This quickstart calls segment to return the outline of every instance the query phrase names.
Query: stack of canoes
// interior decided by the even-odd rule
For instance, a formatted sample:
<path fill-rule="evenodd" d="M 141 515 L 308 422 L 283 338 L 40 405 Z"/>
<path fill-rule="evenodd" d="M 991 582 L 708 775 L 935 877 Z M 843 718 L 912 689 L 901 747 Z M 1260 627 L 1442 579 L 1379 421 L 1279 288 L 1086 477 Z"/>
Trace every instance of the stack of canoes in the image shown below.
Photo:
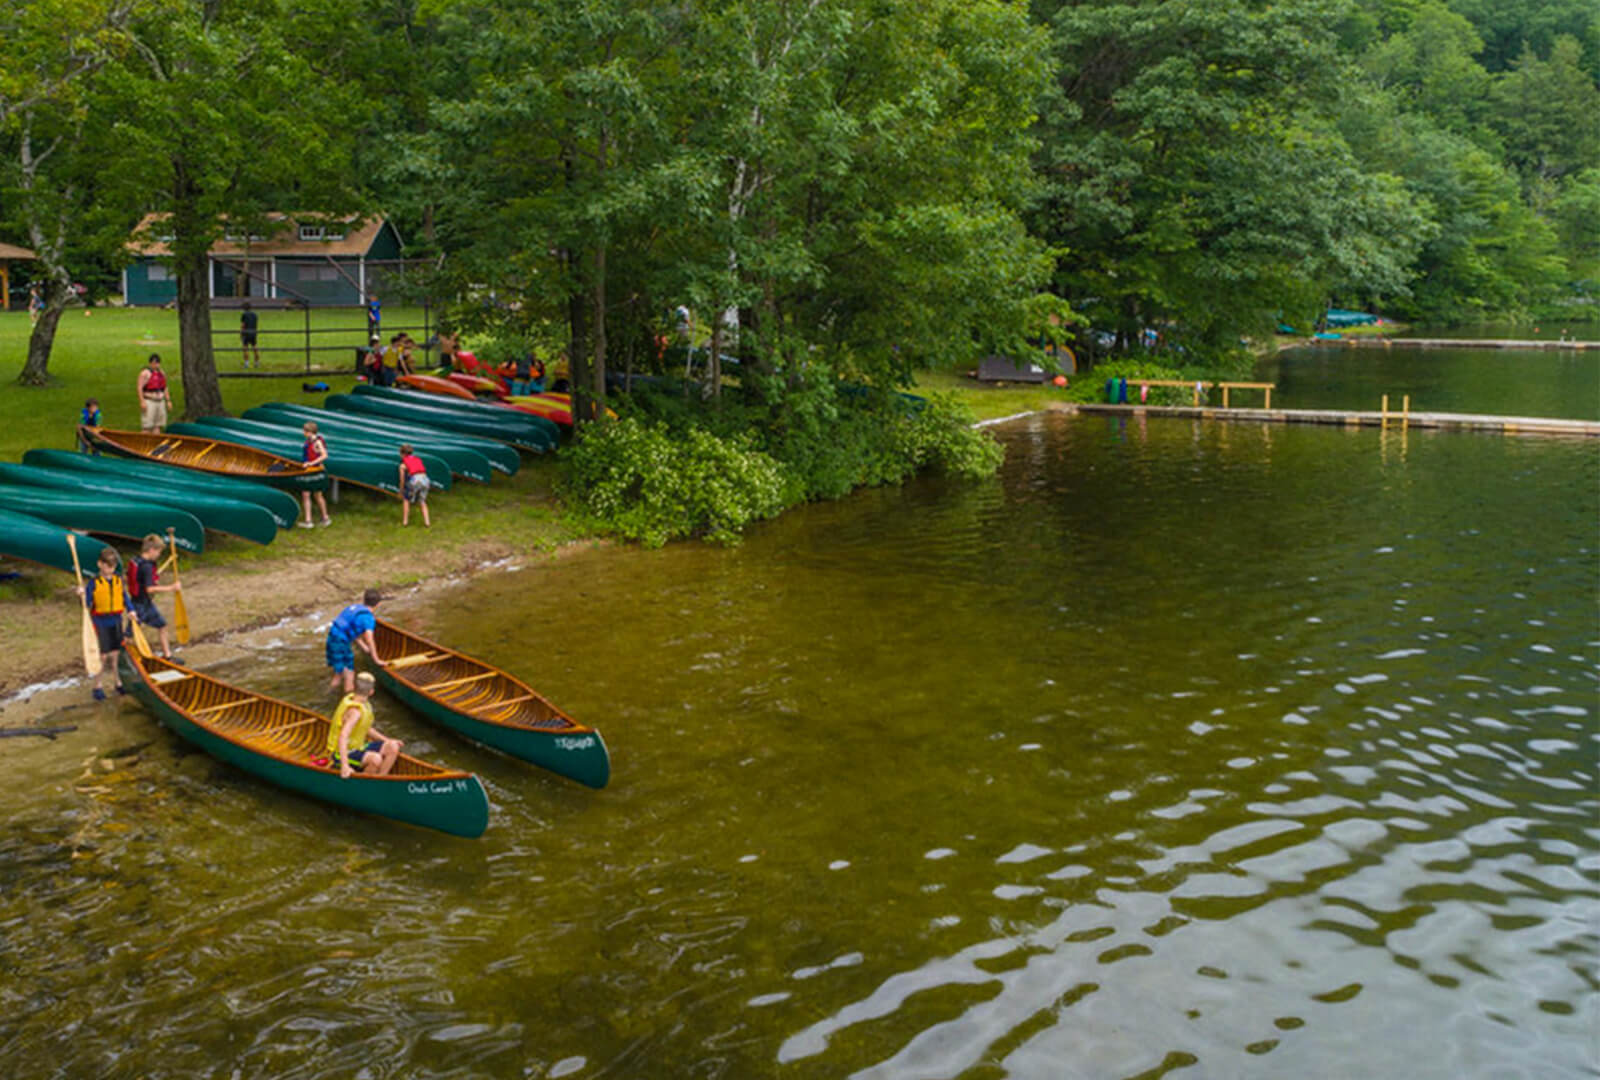
<path fill-rule="evenodd" d="M 33 464 L 0 463 L 0 502 L 15 492 L 47 501 L 66 495 L 91 498 L 101 515 L 99 527 L 78 516 L 66 523 L 113 535 L 137 537 L 153 531 L 163 535 L 171 515 L 175 530 L 181 521 L 173 512 L 191 515 L 204 529 L 237 536 L 263 545 L 275 539 L 278 526 L 269 510 L 255 503 L 200 489 L 174 487 L 153 481 Z M 150 527 L 138 532 L 141 523 Z"/>
<path fill-rule="evenodd" d="M 447 461 L 454 476 L 486 483 L 494 471 L 511 476 L 520 468 L 520 457 L 516 449 L 502 442 L 433 428 L 287 403 L 272 402 L 244 411 L 244 418 L 298 429 L 308 421 L 315 421 L 331 446 L 348 438 L 384 444 L 392 454 L 402 443 L 408 443 L 421 453 L 431 454 Z"/>
<path fill-rule="evenodd" d="M 204 550 L 204 527 L 193 514 L 170 505 L 112 497 L 83 490 L 65 490 L 28 484 L 4 482 L 8 477 L 0 477 L 0 509 L 58 525 L 57 534 L 64 528 L 135 540 L 153 532 L 164 537 L 171 528 L 177 546 L 197 554 Z M 6 466 L 7 470 L 21 470 L 24 466 Z"/>
<path fill-rule="evenodd" d="M 560 428 L 547 418 L 494 402 L 474 401 L 416 390 L 358 384 L 350 395 L 332 395 L 327 402 L 327 408 L 400 419 L 500 440 L 534 452 L 553 450 L 559 442 Z"/>
<path fill-rule="evenodd" d="M 282 457 L 299 457 L 303 454 L 304 439 L 297 427 L 271 425 L 228 417 L 203 417 L 200 421 L 172 423 L 167 431 L 188 437 L 226 441 Z M 323 466 L 328 476 L 356 486 L 394 495 L 399 494 L 397 445 L 383 448 L 368 444 L 342 445 L 331 437 L 327 440 L 329 455 Z M 424 457 L 424 463 L 433 486 L 446 491 L 450 485 L 449 467 L 441 459 Z"/>
<path fill-rule="evenodd" d="M 60 526 L 32 515 L 22 514 L 0 509 L 0 555 L 72 573 L 74 566 L 71 550 L 66 541 L 66 531 Z M 94 566 L 105 543 L 86 536 L 76 538 L 78 556 L 83 565 Z"/>
<path fill-rule="evenodd" d="M 433 376 L 407 376 L 398 380 L 402 385 L 447 398 L 489 399 L 485 403 L 513 409 L 546 419 L 569 430 L 572 426 L 571 398 L 569 394 L 550 392 L 512 396 L 502 381 L 477 375 L 455 372 L 444 378 Z"/>

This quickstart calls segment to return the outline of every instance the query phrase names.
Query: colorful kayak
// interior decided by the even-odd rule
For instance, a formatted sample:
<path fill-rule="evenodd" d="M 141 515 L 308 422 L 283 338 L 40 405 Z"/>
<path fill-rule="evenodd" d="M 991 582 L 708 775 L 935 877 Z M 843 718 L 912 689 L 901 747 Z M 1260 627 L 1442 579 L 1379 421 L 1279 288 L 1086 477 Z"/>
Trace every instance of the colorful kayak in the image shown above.
<path fill-rule="evenodd" d="M 126 457 L 241 479 L 258 481 L 295 492 L 327 490 L 329 478 L 323 468 L 306 466 L 298 457 L 286 457 L 215 437 L 186 437 L 181 434 L 136 432 L 103 428 L 83 428 L 85 438 L 101 449 Z"/>
<path fill-rule="evenodd" d="M 323 467 L 328 476 L 354 485 L 398 496 L 397 459 L 393 462 L 379 460 L 370 454 L 347 454 L 334 451 L 330 443 L 330 455 Z M 222 441 L 227 440 L 276 455 L 299 450 L 300 442 L 279 437 L 256 436 L 196 423 L 183 422 L 170 425 L 168 430 L 185 436 Z"/>
<path fill-rule="evenodd" d="M 0 463 L 0 483 L 20 485 L 42 489 L 156 504 L 183 510 L 195 516 L 205 529 L 229 534 L 261 544 L 269 544 L 276 537 L 277 527 L 270 512 L 257 505 L 201 491 L 187 491 L 139 481 L 133 483 L 107 476 L 26 464 Z"/>
<path fill-rule="evenodd" d="M 491 395 L 495 397 L 504 397 L 508 392 L 504 384 L 498 379 L 462 372 L 453 372 L 449 374 L 448 379 L 474 396 Z"/>
<path fill-rule="evenodd" d="M 542 395 L 513 395 L 503 399 L 506 405 L 542 416 L 564 427 L 571 428 L 573 424 L 571 407 L 569 403 L 562 403 Z"/>
<path fill-rule="evenodd" d="M 570 718 L 522 681 L 496 667 L 447 648 L 378 617 L 375 633 L 378 654 L 386 663 L 374 667 L 374 673 L 387 690 L 413 710 L 466 737 L 594 788 L 604 788 L 610 777 L 609 753 L 599 732 Z"/>
<path fill-rule="evenodd" d="M 368 396 L 429 407 L 452 414 L 474 416 L 499 424 L 515 423 L 543 432 L 554 444 L 559 441 L 560 430 L 549 420 L 518 410 L 508 408 L 504 403 L 493 401 L 471 401 L 426 394 L 416 391 L 359 384 L 352 389 L 355 396 Z M 511 415 L 520 412 L 520 417 Z"/>
<path fill-rule="evenodd" d="M 72 573 L 74 569 L 72 555 L 66 540 L 66 530 L 55 524 L 33 516 L 0 509 L 0 557 L 22 560 Z M 91 568 L 95 566 L 101 550 L 108 546 L 104 542 L 79 534 L 76 543 L 80 564 Z"/>
<path fill-rule="evenodd" d="M 327 409 L 342 413 L 375 417 L 397 423 L 418 423 L 437 428 L 497 440 L 523 450 L 538 453 L 546 452 L 554 448 L 554 441 L 541 431 L 496 423 L 492 421 L 406 401 L 386 400 L 371 396 L 332 394 L 325 401 Z"/>
<path fill-rule="evenodd" d="M 33 449 L 25 452 L 22 459 L 25 464 L 82 472 L 94 476 L 116 478 L 130 485 L 157 484 L 181 490 L 200 490 L 255 504 L 268 511 L 278 528 L 293 527 L 299 513 L 299 502 L 286 491 L 260 483 L 110 455 L 98 456 L 57 449 Z"/>
<path fill-rule="evenodd" d="M 197 554 L 204 550 L 204 531 L 200 521 L 188 512 L 169 506 L 86 493 L 77 494 L 52 489 L 11 484 L 0 486 L 0 507 L 76 530 L 137 540 L 151 533 L 165 536 L 169 528 L 174 530 L 177 546 Z"/>
<path fill-rule="evenodd" d="M 425 392 L 470 400 L 477 400 L 471 391 L 457 385 L 450 378 L 423 374 L 400 375 L 395 381 L 399 385 Z"/>
<path fill-rule="evenodd" d="M 452 447 L 471 450 L 485 458 L 492 469 L 510 475 L 520 469 L 521 459 L 516 449 L 500 441 L 399 421 L 388 421 L 376 416 L 368 416 L 279 402 L 270 402 L 245 411 L 244 416 L 278 422 L 291 421 L 301 424 L 308 420 L 315 421 L 328 433 L 344 430 L 354 434 L 412 443 L 418 447 Z"/>
<path fill-rule="evenodd" d="M 473 775 L 401 754 L 390 775 L 343 778 L 325 755 L 330 718 L 286 702 L 258 694 L 159 658 L 138 656 L 136 650 L 126 649 L 119 654 L 121 678 L 134 697 L 176 733 L 217 758 L 276 785 L 347 808 L 464 837 L 481 837 L 488 824 L 488 800 L 480 781 Z"/>
<path fill-rule="evenodd" d="M 236 431 L 243 437 L 258 437 L 287 440 L 303 445 L 302 423 L 285 424 L 253 419 L 218 416 L 203 416 L 197 422 L 226 431 Z M 364 437 L 335 439 L 323 433 L 328 442 L 330 453 L 337 449 L 388 461 L 392 470 L 399 468 L 399 442 Z M 435 488 L 447 491 L 451 485 L 452 468 L 449 462 L 435 455 L 417 449 L 417 455 L 424 463 L 427 475 Z M 487 473 L 487 462 L 482 462 L 482 472 Z"/>

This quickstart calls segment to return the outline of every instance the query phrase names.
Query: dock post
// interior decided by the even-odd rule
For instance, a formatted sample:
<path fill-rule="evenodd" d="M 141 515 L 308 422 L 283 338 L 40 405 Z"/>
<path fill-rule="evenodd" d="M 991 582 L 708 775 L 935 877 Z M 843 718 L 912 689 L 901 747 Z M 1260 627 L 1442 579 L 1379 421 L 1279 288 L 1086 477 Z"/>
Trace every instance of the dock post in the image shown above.
<path fill-rule="evenodd" d="M 1228 383 L 1225 382 L 1221 384 L 1222 386 L 1222 391 L 1223 395 L 1222 400 L 1222 407 L 1225 409 L 1229 408 L 1229 392 L 1230 388 Z"/>
<path fill-rule="evenodd" d="M 1409 422 L 1409 394 L 1403 396 L 1402 403 L 1402 428 L 1408 428 Z"/>
<path fill-rule="evenodd" d="M 1387 394 L 1383 394 L 1381 400 L 1380 423 L 1380 427 L 1386 427 L 1389 413 L 1388 403 L 1389 399 Z"/>
<path fill-rule="evenodd" d="M 1265 388 L 1265 394 L 1264 409 L 1270 411 L 1271 407 L 1271 398 L 1272 388 L 1270 385 Z"/>

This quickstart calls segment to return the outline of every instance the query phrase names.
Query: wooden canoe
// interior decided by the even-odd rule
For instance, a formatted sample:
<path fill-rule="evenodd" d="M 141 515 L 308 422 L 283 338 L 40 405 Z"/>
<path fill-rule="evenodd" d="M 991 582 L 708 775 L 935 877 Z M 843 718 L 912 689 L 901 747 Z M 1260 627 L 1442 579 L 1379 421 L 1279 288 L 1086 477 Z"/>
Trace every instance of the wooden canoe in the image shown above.
<path fill-rule="evenodd" d="M 335 440 L 328 439 L 329 454 L 322 467 L 331 478 L 399 498 L 398 457 L 391 460 L 371 452 L 346 453 L 338 448 Z M 300 437 L 291 431 L 285 431 L 283 436 L 261 436 L 194 422 L 179 422 L 170 426 L 172 431 L 199 438 L 228 439 L 274 454 L 287 454 L 300 444 Z"/>
<path fill-rule="evenodd" d="M 170 661 L 137 655 L 137 650 L 125 649 L 119 655 L 121 677 L 132 694 L 176 733 L 212 755 L 259 778 L 300 793 L 355 810 L 466 837 L 479 837 L 488 825 L 488 801 L 480 781 L 472 774 L 443 767 L 402 754 L 390 775 L 341 777 L 324 755 L 330 718 L 301 707 L 237 687 Z"/>
<path fill-rule="evenodd" d="M 302 462 L 247 446 L 214 438 L 102 428 L 81 428 L 87 440 L 100 448 L 121 456 L 181 467 L 207 473 L 263 482 L 292 491 L 319 491 L 328 488 L 329 479 L 322 467 L 309 467 Z"/>
<path fill-rule="evenodd" d="M 422 374 L 400 375 L 396 380 L 398 385 L 430 393 L 469 400 L 476 400 L 472 391 L 457 385 L 451 378 Z"/>
<path fill-rule="evenodd" d="M 74 568 L 71 550 L 66 541 L 66 530 L 54 524 L 32 516 L 0 509 L 0 557 L 22 560 L 72 573 Z M 94 567 L 101 551 L 107 544 L 87 536 L 78 535 L 75 540 L 81 566 Z"/>
<path fill-rule="evenodd" d="M 609 753 L 599 732 L 572 719 L 522 681 L 496 667 L 450 649 L 378 618 L 374 634 L 378 652 L 385 662 L 372 668 L 383 687 L 414 711 L 462 735 L 593 788 L 604 788 L 610 777 Z"/>

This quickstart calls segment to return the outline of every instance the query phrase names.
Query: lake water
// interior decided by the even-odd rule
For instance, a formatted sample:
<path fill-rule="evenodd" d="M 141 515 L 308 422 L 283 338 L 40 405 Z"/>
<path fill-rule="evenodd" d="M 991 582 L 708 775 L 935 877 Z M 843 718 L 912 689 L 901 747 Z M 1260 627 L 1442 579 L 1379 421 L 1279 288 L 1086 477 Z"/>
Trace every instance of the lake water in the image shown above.
<path fill-rule="evenodd" d="M 1390 409 L 1398 411 L 1406 394 L 1413 412 L 1444 412 L 1600 420 L 1600 349 L 1422 348 L 1367 344 L 1291 348 L 1261 361 L 1254 378 L 1278 384 L 1272 399 L 1281 407 L 1379 411 L 1383 395 L 1388 395 Z M 1600 340 L 1600 326 L 1578 326 L 1585 340 Z M 1540 338 L 1552 338 L 1549 329 L 1541 327 Z M 1441 330 L 1439 336 L 1457 336 Z"/>
<path fill-rule="evenodd" d="M 999 479 L 974 485 L 930 479 L 784 515 L 734 549 L 607 550 L 491 574 L 402 610 L 404 622 L 513 668 L 609 739 L 613 785 L 593 793 L 434 731 L 381 699 L 379 715 L 421 754 L 477 769 L 491 792 L 491 829 L 478 841 L 455 840 L 333 810 L 265 787 L 186 748 L 140 710 L 71 712 L 81 730 L 54 743 L 8 739 L 12 781 L 0 791 L 0 1059 L 14 1076 L 198 1077 L 1029 1078 L 1401 1076 L 1438 1079 L 1593 1076 L 1597 1066 L 1597 712 L 1600 465 L 1592 442 L 1048 415 L 1001 428 L 1010 455 Z M 321 640 L 308 625 L 220 675 L 319 704 Z M 136 765 L 100 774 L 95 757 L 143 743 Z"/>

